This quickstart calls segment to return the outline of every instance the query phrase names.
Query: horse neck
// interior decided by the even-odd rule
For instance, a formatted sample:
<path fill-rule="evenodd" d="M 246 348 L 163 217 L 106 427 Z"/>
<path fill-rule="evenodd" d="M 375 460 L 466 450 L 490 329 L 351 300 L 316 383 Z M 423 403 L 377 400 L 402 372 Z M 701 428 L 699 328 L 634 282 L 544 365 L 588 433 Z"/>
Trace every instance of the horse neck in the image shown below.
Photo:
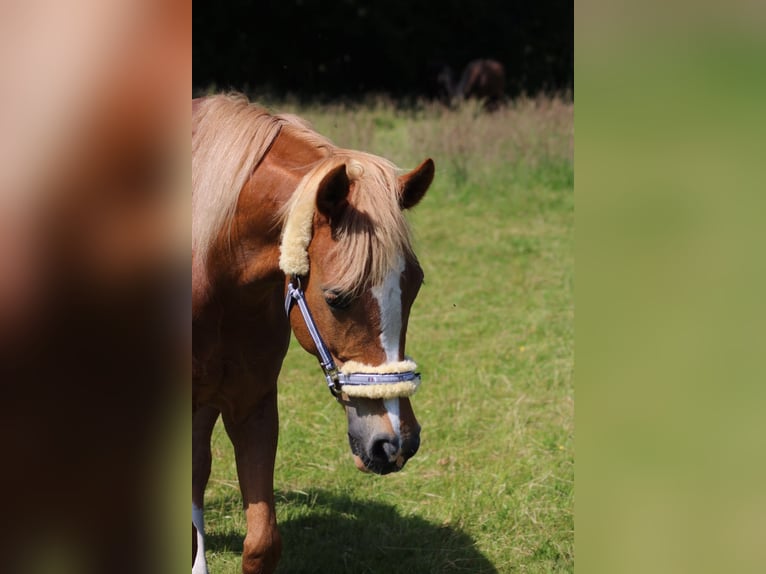
<path fill-rule="evenodd" d="M 241 285 L 276 284 L 283 288 L 284 275 L 279 268 L 279 248 L 282 229 L 277 223 L 277 215 L 288 201 L 303 178 L 318 160 L 324 157 L 324 152 L 303 142 L 296 135 L 284 130 L 240 193 L 230 243 L 234 248 L 237 283 Z"/>

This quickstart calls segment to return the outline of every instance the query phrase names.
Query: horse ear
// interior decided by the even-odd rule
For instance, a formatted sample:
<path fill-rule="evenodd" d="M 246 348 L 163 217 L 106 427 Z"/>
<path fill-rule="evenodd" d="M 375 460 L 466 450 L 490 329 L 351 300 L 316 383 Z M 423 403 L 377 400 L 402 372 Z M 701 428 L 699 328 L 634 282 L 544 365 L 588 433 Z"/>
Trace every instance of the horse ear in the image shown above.
<path fill-rule="evenodd" d="M 408 209 L 414 207 L 424 196 L 434 177 L 435 169 L 433 160 L 429 158 L 425 160 L 414 170 L 400 177 L 401 187 L 399 202 L 402 209 Z"/>
<path fill-rule="evenodd" d="M 346 170 L 346 164 L 341 164 L 326 174 L 319 185 L 316 198 L 316 204 L 319 212 L 331 219 L 338 216 L 347 205 L 347 197 L 350 190 L 350 182 Z"/>

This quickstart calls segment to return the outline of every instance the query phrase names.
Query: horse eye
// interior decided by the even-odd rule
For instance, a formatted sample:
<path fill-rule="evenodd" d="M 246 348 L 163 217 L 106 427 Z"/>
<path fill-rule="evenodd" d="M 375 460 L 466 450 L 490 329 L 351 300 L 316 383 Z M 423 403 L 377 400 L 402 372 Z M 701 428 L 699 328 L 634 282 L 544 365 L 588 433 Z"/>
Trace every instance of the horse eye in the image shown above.
<path fill-rule="evenodd" d="M 353 298 L 348 294 L 344 294 L 334 290 L 327 290 L 324 297 L 327 305 L 336 310 L 342 310 L 347 309 L 351 305 Z"/>

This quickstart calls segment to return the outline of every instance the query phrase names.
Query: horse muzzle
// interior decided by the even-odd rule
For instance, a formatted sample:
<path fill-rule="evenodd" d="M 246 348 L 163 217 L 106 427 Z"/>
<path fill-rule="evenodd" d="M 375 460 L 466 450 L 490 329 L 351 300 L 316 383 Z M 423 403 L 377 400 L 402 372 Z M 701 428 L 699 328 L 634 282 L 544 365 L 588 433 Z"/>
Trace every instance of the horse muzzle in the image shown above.
<path fill-rule="evenodd" d="M 380 474 L 387 474 L 401 470 L 409 459 L 416 454 L 420 445 L 420 427 L 407 399 L 397 399 L 382 401 L 350 398 L 344 401 L 348 419 L 348 430 L 349 444 L 358 470 Z"/>
<path fill-rule="evenodd" d="M 420 441 L 418 436 L 401 441 L 398 436 L 390 434 L 379 434 L 374 436 L 364 444 L 349 434 L 349 441 L 354 458 L 355 464 L 360 471 L 384 475 L 400 471 L 406 463 L 418 450 Z"/>

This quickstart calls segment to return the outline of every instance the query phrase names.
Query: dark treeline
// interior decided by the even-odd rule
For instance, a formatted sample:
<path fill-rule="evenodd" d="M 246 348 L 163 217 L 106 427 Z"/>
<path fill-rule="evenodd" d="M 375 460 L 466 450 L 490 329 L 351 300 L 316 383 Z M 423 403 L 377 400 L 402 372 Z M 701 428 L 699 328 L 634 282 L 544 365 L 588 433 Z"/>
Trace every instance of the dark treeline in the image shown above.
<path fill-rule="evenodd" d="M 356 96 L 370 92 L 383 92 L 398 96 L 437 96 L 436 75 L 447 64 L 459 74 L 466 62 L 476 58 L 494 58 L 506 65 L 508 94 L 564 91 L 573 88 L 573 1 L 549 0 L 535 2 L 512 0 L 193 0 L 193 86 L 196 93 L 208 88 L 249 90 L 279 94 L 290 93 L 306 98 Z"/>

